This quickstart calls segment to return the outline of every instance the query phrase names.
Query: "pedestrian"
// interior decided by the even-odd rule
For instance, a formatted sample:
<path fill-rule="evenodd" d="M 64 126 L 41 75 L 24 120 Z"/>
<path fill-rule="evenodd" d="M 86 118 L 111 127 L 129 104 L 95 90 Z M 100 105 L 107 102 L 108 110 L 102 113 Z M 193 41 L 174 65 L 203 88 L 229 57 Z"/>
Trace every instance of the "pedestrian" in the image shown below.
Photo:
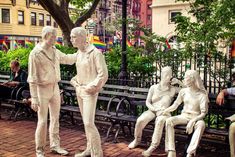
<path fill-rule="evenodd" d="M 231 121 L 231 123 L 229 129 L 229 136 L 230 152 L 230 157 L 235 157 L 235 114 L 233 114 L 233 115 L 227 118 L 226 119 L 230 121 Z M 224 104 L 224 100 L 225 96 L 231 95 L 235 95 L 235 87 L 233 87 L 231 88 L 223 89 L 218 95 L 216 99 L 216 103 L 219 105 L 223 105 Z"/>

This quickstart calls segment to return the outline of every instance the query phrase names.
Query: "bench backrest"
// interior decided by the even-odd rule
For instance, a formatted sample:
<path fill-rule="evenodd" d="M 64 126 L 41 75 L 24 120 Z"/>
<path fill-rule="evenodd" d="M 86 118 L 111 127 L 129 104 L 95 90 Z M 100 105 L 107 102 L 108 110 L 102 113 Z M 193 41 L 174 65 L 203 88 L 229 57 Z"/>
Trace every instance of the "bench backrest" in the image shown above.
<path fill-rule="evenodd" d="M 8 81 L 9 81 L 10 77 L 9 75 L 0 74 L 0 83 L 4 83 Z"/>

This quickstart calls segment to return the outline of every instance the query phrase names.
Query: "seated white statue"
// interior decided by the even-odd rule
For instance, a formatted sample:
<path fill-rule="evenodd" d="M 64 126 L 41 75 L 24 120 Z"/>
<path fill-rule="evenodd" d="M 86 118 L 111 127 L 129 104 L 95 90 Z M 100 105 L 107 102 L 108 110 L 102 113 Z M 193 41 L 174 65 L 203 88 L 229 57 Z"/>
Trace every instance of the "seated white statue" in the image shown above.
<path fill-rule="evenodd" d="M 150 156 L 151 154 L 156 148 L 159 145 L 162 134 L 162 131 L 164 127 L 165 121 L 169 116 L 170 118 L 170 113 L 166 114 L 167 115 L 162 115 L 162 112 L 168 107 L 169 107 L 172 102 L 176 92 L 175 88 L 170 84 L 172 76 L 172 69 L 169 67 L 164 67 L 162 70 L 160 83 L 153 85 L 150 87 L 146 101 L 146 105 L 149 109 L 143 113 L 137 120 L 137 122 L 135 126 L 134 138 L 136 138 L 127 146 L 131 149 L 135 148 L 141 141 L 142 133 L 142 132 L 144 128 L 149 122 L 155 118 L 156 118 L 154 132 L 152 137 L 152 141 L 151 145 L 148 150 L 144 151 L 142 154 L 145 156 Z"/>
<path fill-rule="evenodd" d="M 169 113 L 177 109 L 178 106 L 182 103 L 184 104 L 183 109 L 180 115 L 175 116 L 171 117 L 166 120 L 166 136 L 165 149 L 168 153 L 168 157 L 176 157 L 175 144 L 175 135 L 174 126 L 179 125 L 187 125 L 186 127 L 186 131 L 189 135 L 190 134 L 194 131 L 193 135 L 188 148 L 187 149 L 187 157 L 190 157 L 196 154 L 196 148 L 197 148 L 205 128 L 205 123 L 203 119 L 206 115 L 208 111 L 208 104 L 209 100 L 208 98 L 208 94 L 203 85 L 203 83 L 198 73 L 194 70 L 188 70 L 185 74 L 184 85 L 185 83 L 186 88 L 181 89 L 179 93 L 177 98 L 173 104 L 173 105 L 166 109 L 165 110 L 163 114 L 165 115 L 169 115 Z"/>

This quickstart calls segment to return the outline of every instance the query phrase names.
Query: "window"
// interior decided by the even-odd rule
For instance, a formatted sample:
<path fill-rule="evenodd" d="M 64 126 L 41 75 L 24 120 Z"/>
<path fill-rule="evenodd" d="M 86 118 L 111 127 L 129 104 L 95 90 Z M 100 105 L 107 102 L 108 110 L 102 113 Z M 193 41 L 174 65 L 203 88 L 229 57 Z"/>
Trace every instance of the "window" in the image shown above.
<path fill-rule="evenodd" d="M 51 26 L 51 16 L 49 15 L 47 15 L 46 24 L 47 26 Z"/>
<path fill-rule="evenodd" d="M 180 10 L 173 10 L 175 11 L 171 10 L 169 12 L 169 23 L 175 23 L 175 18 L 177 15 L 181 15 L 181 14 Z"/>
<path fill-rule="evenodd" d="M 24 24 L 24 11 L 18 11 L 18 24 Z"/>
<path fill-rule="evenodd" d="M 10 10 L 8 9 L 2 9 L 2 23 L 10 23 Z"/>
<path fill-rule="evenodd" d="M 150 15 L 148 15 L 147 18 L 148 20 L 152 20 L 152 16 Z"/>
<path fill-rule="evenodd" d="M 44 14 L 39 13 L 39 26 L 44 26 Z"/>
<path fill-rule="evenodd" d="M 36 13 L 35 12 L 31 12 L 31 25 L 37 26 L 36 25 Z"/>
<path fill-rule="evenodd" d="M 56 21 L 54 21 L 54 27 L 57 28 L 58 28 L 58 23 L 57 25 Z"/>

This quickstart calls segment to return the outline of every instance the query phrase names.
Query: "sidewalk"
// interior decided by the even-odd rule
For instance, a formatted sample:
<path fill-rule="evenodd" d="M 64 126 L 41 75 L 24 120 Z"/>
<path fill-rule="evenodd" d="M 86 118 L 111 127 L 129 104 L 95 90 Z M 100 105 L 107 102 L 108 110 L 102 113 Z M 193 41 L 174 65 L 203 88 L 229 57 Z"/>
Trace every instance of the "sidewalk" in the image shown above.
<path fill-rule="evenodd" d="M 35 157 L 35 149 L 34 136 L 36 125 L 36 121 L 24 120 L 20 120 L 16 122 L 6 120 L 6 117 L 3 116 L 3 119 L 0 119 L 0 157 Z M 67 149 L 70 153 L 67 157 L 73 157 L 77 150 L 81 151 L 85 149 L 86 141 L 85 135 L 82 129 L 78 126 L 72 128 L 68 128 L 61 125 L 60 130 L 61 142 L 61 146 Z M 130 150 L 127 148 L 128 142 L 126 138 L 119 143 L 115 144 L 111 142 L 102 142 L 102 147 L 104 151 L 104 157 L 140 157 L 143 150 L 148 147 L 139 147 L 133 150 Z M 229 155 L 228 148 L 224 149 L 223 147 L 219 146 L 216 147 L 203 144 L 199 148 L 197 153 L 197 157 L 228 157 Z M 158 150 L 154 152 L 153 156 L 158 157 L 166 157 L 166 153 L 164 151 L 164 144 L 162 141 Z M 181 157 L 183 149 L 184 142 L 178 142 L 176 145 L 177 153 L 177 157 Z M 62 156 L 50 153 L 49 146 L 49 142 L 47 142 L 46 153 L 46 157 L 60 157 Z"/>

